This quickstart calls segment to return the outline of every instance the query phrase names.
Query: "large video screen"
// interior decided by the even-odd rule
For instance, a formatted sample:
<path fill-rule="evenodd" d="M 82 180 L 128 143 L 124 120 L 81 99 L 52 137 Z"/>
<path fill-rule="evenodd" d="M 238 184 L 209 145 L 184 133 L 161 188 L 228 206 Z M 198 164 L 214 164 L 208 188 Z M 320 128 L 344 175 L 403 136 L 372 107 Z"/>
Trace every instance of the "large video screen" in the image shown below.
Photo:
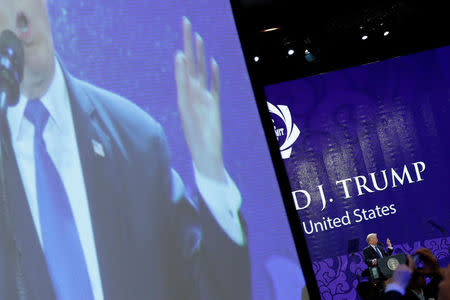
<path fill-rule="evenodd" d="M 25 55 L 25 71 L 18 105 L 8 108 L 7 117 L 10 133 L 9 156 L 3 161 L 6 177 L 0 228 L 0 299 L 78 299 L 298 299 L 305 294 L 305 282 L 293 241 L 258 114 L 229 4 L 227 0 L 215 1 L 132 1 L 4 0 L 0 8 L 0 30 L 11 29 L 23 43 Z"/>
<path fill-rule="evenodd" d="M 292 196 L 303 232 L 306 238 L 320 292 L 324 299 L 358 299 L 356 288 L 359 280 L 365 280 L 363 272 L 368 266 L 364 260 L 363 249 L 369 246 L 365 238 L 372 233 L 376 233 L 381 246 L 387 250 L 391 242 L 395 254 L 400 253 L 412 254 L 419 248 L 425 247 L 431 250 L 443 267 L 450 262 L 449 248 L 450 242 L 449 230 L 450 226 L 449 182 L 450 110 L 449 94 L 450 90 L 450 46 L 296 80 L 266 86 L 265 91 L 281 153 L 292 188 Z"/>

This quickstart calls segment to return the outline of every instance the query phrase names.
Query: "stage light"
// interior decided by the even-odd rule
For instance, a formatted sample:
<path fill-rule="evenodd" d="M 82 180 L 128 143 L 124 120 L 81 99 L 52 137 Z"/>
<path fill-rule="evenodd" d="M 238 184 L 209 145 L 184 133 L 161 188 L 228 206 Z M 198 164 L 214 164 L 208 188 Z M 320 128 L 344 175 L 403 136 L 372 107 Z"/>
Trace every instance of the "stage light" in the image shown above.
<path fill-rule="evenodd" d="M 310 52 L 307 54 L 305 54 L 305 60 L 310 63 L 314 62 L 316 59 L 316 57 Z"/>
<path fill-rule="evenodd" d="M 280 29 L 280 27 L 271 27 L 273 28 L 268 28 L 260 31 L 263 32 L 265 32 L 263 33 L 268 32 L 275 31 Z"/>
<path fill-rule="evenodd" d="M 305 53 L 305 55 L 311 54 L 310 53 L 310 52 L 307 48 L 304 53 Z"/>
<path fill-rule="evenodd" d="M 288 51 L 288 55 L 292 55 L 296 52 L 292 49 L 289 49 Z"/>
<path fill-rule="evenodd" d="M 389 31 L 385 31 L 384 34 L 384 36 L 386 36 L 390 34 L 390 32 Z"/>
<path fill-rule="evenodd" d="M 257 56 L 255 56 L 254 59 L 255 62 L 257 62 L 261 59 Z"/>
<path fill-rule="evenodd" d="M 369 36 L 366 35 L 362 36 L 362 40 L 366 40 L 368 37 Z"/>

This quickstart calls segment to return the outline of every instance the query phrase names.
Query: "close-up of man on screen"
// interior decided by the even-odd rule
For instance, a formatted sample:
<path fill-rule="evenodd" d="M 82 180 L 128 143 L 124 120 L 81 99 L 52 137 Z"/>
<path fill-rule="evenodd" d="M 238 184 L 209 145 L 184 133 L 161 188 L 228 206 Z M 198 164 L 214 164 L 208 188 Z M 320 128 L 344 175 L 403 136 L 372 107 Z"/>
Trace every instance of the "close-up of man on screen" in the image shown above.
<path fill-rule="evenodd" d="M 250 299 L 251 292 L 249 258 L 244 222 L 239 212 L 242 200 L 238 189 L 226 171 L 223 160 L 219 94 L 220 83 L 218 66 L 214 59 L 207 63 L 202 39 L 197 33 L 193 39 L 191 25 L 187 17 L 182 20 L 184 50 L 176 53 L 174 63 L 179 111 L 187 144 L 191 155 L 198 197 L 187 198 L 182 180 L 170 166 L 169 151 L 163 129 L 152 117 L 126 99 L 74 78 L 67 70 L 56 52 L 45 0 L 0 0 L 0 32 L 11 30 L 18 36 L 24 47 L 25 65 L 18 105 L 8 108 L 7 119 L 11 135 L 10 155 L 3 162 L 6 175 L 6 198 L 9 209 L 8 218 L 0 213 L 0 299 Z M 206 86 L 211 73 L 211 87 Z"/>

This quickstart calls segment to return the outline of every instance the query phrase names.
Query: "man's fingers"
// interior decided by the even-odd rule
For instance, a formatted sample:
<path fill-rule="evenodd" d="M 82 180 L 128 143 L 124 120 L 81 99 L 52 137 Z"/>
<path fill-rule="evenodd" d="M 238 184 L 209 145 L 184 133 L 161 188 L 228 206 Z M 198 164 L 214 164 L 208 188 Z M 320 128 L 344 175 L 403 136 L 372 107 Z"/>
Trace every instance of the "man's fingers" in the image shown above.
<path fill-rule="evenodd" d="M 450 280 L 450 263 L 444 270 L 443 268 L 442 274 L 443 278 L 448 281 Z"/>
<path fill-rule="evenodd" d="M 426 248 L 421 248 L 416 251 L 416 254 L 419 254 L 424 263 L 429 264 L 436 264 L 437 262 L 437 260 L 430 250 Z"/>
<path fill-rule="evenodd" d="M 195 33 L 195 48 L 197 57 L 196 61 L 193 45 L 192 32 L 192 25 L 187 17 L 183 17 L 183 30 L 184 54 L 177 54 L 175 63 L 176 69 L 177 86 L 180 92 L 183 91 L 187 91 L 189 82 L 188 81 L 194 78 L 198 79 L 201 88 L 206 88 L 207 82 L 207 71 L 204 44 L 203 40 L 199 34 Z M 220 89 L 220 77 L 218 64 L 213 57 L 210 64 L 211 72 L 211 86 L 210 91 L 212 96 L 216 102 L 219 101 Z M 181 61 L 184 61 L 184 67 L 182 66 Z"/>
<path fill-rule="evenodd" d="M 175 56 L 175 77 L 177 86 L 178 100 L 179 100 L 178 104 L 181 105 L 180 101 L 183 102 L 185 101 L 184 96 L 186 93 L 187 84 L 186 75 L 186 58 L 182 51 L 178 51 Z"/>
<path fill-rule="evenodd" d="M 393 275 L 393 282 L 399 285 L 405 289 L 408 285 L 412 275 L 412 272 L 409 266 L 403 264 L 398 266 Z"/>
<path fill-rule="evenodd" d="M 431 256 L 432 254 L 430 250 L 426 248 L 421 248 L 417 250 L 416 249 L 416 254 L 419 254 L 425 256 Z"/>
<path fill-rule="evenodd" d="M 186 58 L 186 63 L 187 71 L 189 75 L 194 76 L 195 74 L 195 61 L 193 48 L 192 33 L 192 26 L 188 18 L 187 17 L 183 17 L 183 35 L 184 47 L 184 51 Z"/>
<path fill-rule="evenodd" d="M 206 74 L 206 63 L 205 54 L 204 43 L 202 38 L 197 32 L 195 35 L 196 49 L 197 57 L 197 61 L 198 79 L 200 84 L 204 89 L 206 86 L 207 77 Z"/>
<path fill-rule="evenodd" d="M 414 261 L 411 255 L 408 254 L 407 259 L 408 257 L 408 266 L 411 272 L 414 272 Z"/>
<path fill-rule="evenodd" d="M 220 89 L 220 82 L 219 67 L 215 59 L 213 57 L 211 60 L 211 72 L 212 76 L 211 85 L 211 93 L 215 101 L 219 101 Z"/>

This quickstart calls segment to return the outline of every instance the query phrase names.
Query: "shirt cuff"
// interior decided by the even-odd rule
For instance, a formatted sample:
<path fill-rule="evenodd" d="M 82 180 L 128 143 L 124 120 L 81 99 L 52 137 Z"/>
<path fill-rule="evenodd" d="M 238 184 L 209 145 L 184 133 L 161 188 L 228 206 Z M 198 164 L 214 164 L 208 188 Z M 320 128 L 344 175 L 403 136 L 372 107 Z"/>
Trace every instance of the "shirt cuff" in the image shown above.
<path fill-rule="evenodd" d="M 398 292 L 403 296 L 405 293 L 405 289 L 403 287 L 396 283 L 390 283 L 386 286 L 385 291 L 385 293 L 389 293 L 387 292 L 394 291 Z"/>
<path fill-rule="evenodd" d="M 196 169 L 195 165 L 193 165 L 196 184 L 199 191 L 205 203 L 220 226 L 235 243 L 242 246 L 245 240 L 243 231 L 240 222 L 238 213 L 241 206 L 242 200 L 240 192 L 226 170 L 225 169 L 226 178 L 226 182 L 225 184 L 212 179 L 202 174 Z"/>

